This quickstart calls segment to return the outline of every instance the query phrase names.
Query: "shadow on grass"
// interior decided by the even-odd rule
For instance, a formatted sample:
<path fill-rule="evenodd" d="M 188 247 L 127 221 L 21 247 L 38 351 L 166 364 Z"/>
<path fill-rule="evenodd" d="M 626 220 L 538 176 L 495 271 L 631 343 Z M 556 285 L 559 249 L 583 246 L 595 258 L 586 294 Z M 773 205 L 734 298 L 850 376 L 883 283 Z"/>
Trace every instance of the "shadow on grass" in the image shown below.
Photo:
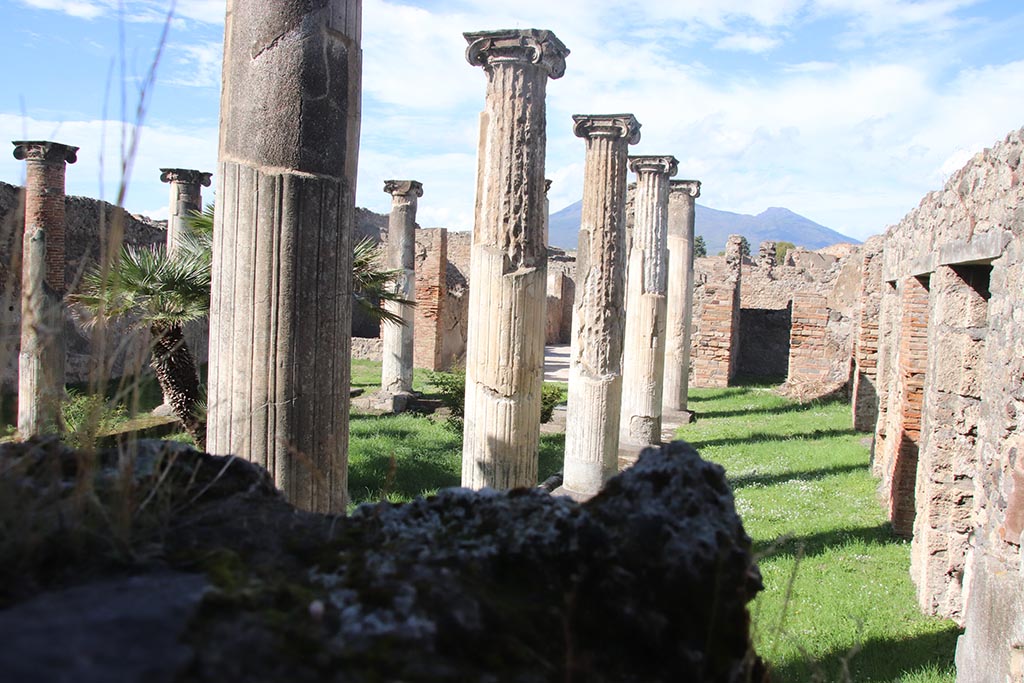
<path fill-rule="evenodd" d="M 699 393 L 691 393 L 688 397 L 688 403 L 700 403 L 719 400 L 727 398 L 734 398 L 750 394 L 752 391 L 752 387 L 731 387 L 730 388 L 699 390 L 697 392 L 706 391 L 714 391 L 713 395 L 708 396 L 704 396 Z"/>
<path fill-rule="evenodd" d="M 796 555 L 801 546 L 803 557 L 807 558 L 822 554 L 827 550 L 854 542 L 877 546 L 903 543 L 903 540 L 895 536 L 889 523 L 884 523 L 875 526 L 829 530 L 830 531 L 765 541 L 754 541 L 754 551 L 761 558 L 777 558 Z"/>
<path fill-rule="evenodd" d="M 780 473 L 748 474 L 732 477 L 727 475 L 727 479 L 734 491 L 748 486 L 768 486 L 786 482 L 796 479 L 807 481 L 819 480 L 832 476 L 867 470 L 867 465 L 859 462 L 854 464 L 838 465 L 810 470 L 788 470 Z"/>
<path fill-rule="evenodd" d="M 830 400 L 828 401 L 811 402 L 802 404 L 798 403 L 788 403 L 770 408 L 761 408 L 749 410 L 740 409 L 697 411 L 697 419 L 722 418 L 744 416 L 777 415 L 781 414 L 800 413 L 818 409 L 839 400 Z"/>
<path fill-rule="evenodd" d="M 564 455 L 565 437 L 564 433 L 554 433 L 552 434 L 541 434 L 540 440 L 538 472 L 539 483 L 556 473 L 562 470 L 564 462 Z"/>
<path fill-rule="evenodd" d="M 849 651 L 833 651 L 816 661 L 799 661 L 771 668 L 771 680 L 775 683 L 802 683 L 811 680 L 843 681 L 842 668 L 844 660 L 848 660 L 852 681 L 870 680 L 876 683 L 895 683 L 908 674 L 951 669 L 959 630 L 953 624 L 941 631 L 903 639 L 874 638 L 865 642 L 859 650 L 851 656 Z"/>
<path fill-rule="evenodd" d="M 849 428 L 844 429 L 817 429 L 803 433 L 795 433 L 777 434 L 766 432 L 753 432 L 746 436 L 731 437 L 718 439 L 709 439 L 697 441 L 687 441 L 698 451 L 705 448 L 719 446 L 730 446 L 744 444 L 773 442 L 812 441 L 859 434 L 856 430 Z"/>
<path fill-rule="evenodd" d="M 460 485 L 460 473 L 447 466 L 441 457 L 393 458 L 391 453 L 376 453 L 351 460 L 349 466 L 349 490 L 354 503 L 375 502 L 381 500 L 383 492 L 406 499 L 414 498 L 428 491 Z"/>

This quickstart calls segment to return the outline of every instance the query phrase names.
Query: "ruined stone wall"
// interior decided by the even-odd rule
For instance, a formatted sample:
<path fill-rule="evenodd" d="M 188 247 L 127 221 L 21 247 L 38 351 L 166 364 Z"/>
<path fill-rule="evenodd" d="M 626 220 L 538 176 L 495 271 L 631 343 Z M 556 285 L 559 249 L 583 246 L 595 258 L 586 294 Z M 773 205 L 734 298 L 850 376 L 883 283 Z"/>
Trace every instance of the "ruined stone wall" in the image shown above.
<path fill-rule="evenodd" d="M 468 333 L 469 278 L 472 234 L 468 232 L 459 232 L 451 231 L 448 236 L 447 297 L 444 304 L 442 351 L 442 367 L 463 367 Z"/>
<path fill-rule="evenodd" d="M 869 350 L 872 328 L 877 329 L 877 412 L 873 467 L 881 478 L 881 494 L 897 531 L 912 532 L 912 572 L 922 610 L 952 617 L 966 626 L 957 649 L 958 683 L 1023 679 L 1024 673 L 1024 561 L 1019 540 L 1024 524 L 1024 291 L 1024 169 L 1021 165 L 1024 129 L 978 155 L 883 236 L 881 278 L 866 281 L 864 299 L 881 296 L 877 307 L 866 301 L 861 310 L 861 344 Z"/>

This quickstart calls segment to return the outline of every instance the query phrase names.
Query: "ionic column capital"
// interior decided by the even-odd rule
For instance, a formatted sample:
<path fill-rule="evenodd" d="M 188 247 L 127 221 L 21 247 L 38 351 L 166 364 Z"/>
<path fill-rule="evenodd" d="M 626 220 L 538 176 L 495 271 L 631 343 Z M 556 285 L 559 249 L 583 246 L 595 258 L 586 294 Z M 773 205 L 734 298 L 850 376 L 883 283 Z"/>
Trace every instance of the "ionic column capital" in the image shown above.
<path fill-rule="evenodd" d="M 166 183 L 176 183 L 197 184 L 208 188 L 211 184 L 212 173 L 199 171 L 200 170 L 173 168 L 161 168 L 160 181 Z"/>
<path fill-rule="evenodd" d="M 630 156 L 628 159 L 630 168 L 635 174 L 648 173 L 652 173 L 665 174 L 670 177 L 676 174 L 678 170 L 678 161 L 673 155 L 653 155 L 651 156 Z"/>
<path fill-rule="evenodd" d="M 701 181 L 697 180 L 672 180 L 670 183 L 670 194 L 684 193 L 694 198 L 700 197 Z"/>
<path fill-rule="evenodd" d="M 71 146 L 56 142 L 48 141 L 11 141 L 15 146 L 13 153 L 14 157 L 19 160 L 37 161 L 49 163 L 65 162 L 70 164 L 77 162 L 77 153 L 79 147 Z"/>
<path fill-rule="evenodd" d="M 560 78 L 565 73 L 565 58 L 571 53 L 552 31 L 535 29 L 506 29 L 502 30 L 475 32 L 467 32 L 463 34 L 469 44 L 466 51 L 467 61 L 472 65 L 489 69 L 495 65 L 513 63 L 534 64 L 545 68 L 552 79 Z"/>
<path fill-rule="evenodd" d="M 383 191 L 394 196 L 403 196 L 414 195 L 417 197 L 423 197 L 423 187 L 421 182 L 413 180 L 395 180 L 385 180 Z"/>
<path fill-rule="evenodd" d="M 616 114 L 612 115 L 573 115 L 574 126 L 573 131 L 576 136 L 588 139 L 594 137 L 625 138 L 629 144 L 637 144 L 640 140 L 640 131 L 641 125 L 632 114 Z"/>

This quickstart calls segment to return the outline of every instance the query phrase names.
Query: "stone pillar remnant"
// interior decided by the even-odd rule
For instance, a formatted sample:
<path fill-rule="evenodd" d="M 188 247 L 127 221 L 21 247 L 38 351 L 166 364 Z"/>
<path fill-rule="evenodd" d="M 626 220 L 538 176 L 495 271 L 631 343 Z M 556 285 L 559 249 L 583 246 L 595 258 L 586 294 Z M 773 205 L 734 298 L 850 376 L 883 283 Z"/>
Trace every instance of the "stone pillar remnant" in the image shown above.
<path fill-rule="evenodd" d="M 669 256 L 668 265 L 667 323 L 663 407 L 673 411 L 686 411 L 688 403 L 691 334 L 694 282 L 694 248 L 695 200 L 700 196 L 701 182 L 697 180 L 679 180 L 669 182 L 667 245 Z"/>
<path fill-rule="evenodd" d="M 623 356 L 623 392 L 620 427 L 620 441 L 629 446 L 646 446 L 660 443 L 666 335 L 666 299 L 668 280 L 667 228 L 668 222 L 669 178 L 677 173 L 678 163 L 674 156 L 629 156 L 629 166 L 638 176 L 635 195 L 635 216 L 627 270 L 625 338 Z"/>
<path fill-rule="evenodd" d="M 327 0 L 311 4 L 294 0 L 270 0 L 258 3 L 229 0 L 226 18 L 212 295 L 207 449 L 214 453 L 241 455 L 267 468 L 292 504 L 314 511 L 341 512 L 347 504 L 347 453 L 350 369 L 351 265 L 355 186 L 360 122 L 361 54 L 361 0 Z"/>
<path fill-rule="evenodd" d="M 462 480 L 463 486 L 505 488 L 536 485 L 543 369 L 547 256 L 544 237 L 546 128 L 545 103 L 547 78 L 561 78 L 569 51 L 551 31 L 528 29 L 466 33 L 468 62 L 483 67 L 487 76 L 486 106 L 481 115 L 476 207 L 471 263 Z"/>
<path fill-rule="evenodd" d="M 384 191 L 393 196 L 385 258 L 385 268 L 400 271 L 395 283 L 395 292 L 404 300 L 413 301 L 415 297 L 415 238 L 417 199 L 423 195 L 422 183 L 412 180 L 385 180 Z M 403 411 L 412 392 L 414 343 L 413 316 L 413 305 L 394 302 L 384 302 L 384 309 L 401 318 L 402 324 L 382 321 L 381 334 L 383 351 L 382 360 L 382 382 L 379 397 L 391 412 Z"/>
<path fill-rule="evenodd" d="M 640 125 L 632 114 L 613 115 L 575 115 L 574 133 L 586 142 L 583 200 L 577 255 L 577 284 L 572 326 L 563 490 L 573 497 L 589 497 L 597 493 L 605 481 L 617 472 L 620 415 L 622 392 L 622 356 L 625 319 L 626 262 L 625 207 L 628 146 L 640 140 Z"/>
<path fill-rule="evenodd" d="M 65 357 L 63 299 L 65 292 L 65 186 L 66 164 L 76 162 L 79 148 L 50 141 L 13 141 L 15 159 L 26 160 L 25 212 L 21 284 L 21 339 L 19 359 L 18 406 L 18 431 L 24 437 L 61 431 L 61 408 L 65 387 Z"/>
<path fill-rule="evenodd" d="M 194 212 L 202 211 L 202 187 L 209 187 L 211 183 L 211 173 L 191 169 L 161 168 L 160 182 L 170 183 L 170 192 L 169 213 L 167 227 L 167 253 L 173 252 L 183 235 L 188 231 L 187 220 Z"/>
<path fill-rule="evenodd" d="M 414 367 L 424 368 L 435 371 L 443 369 L 443 349 L 444 333 L 443 324 L 445 299 L 447 295 L 446 277 L 448 261 L 447 254 L 448 235 L 445 227 L 416 230 L 416 251 L 414 271 L 416 283 L 415 294 L 416 306 L 413 311 L 414 323 Z"/>

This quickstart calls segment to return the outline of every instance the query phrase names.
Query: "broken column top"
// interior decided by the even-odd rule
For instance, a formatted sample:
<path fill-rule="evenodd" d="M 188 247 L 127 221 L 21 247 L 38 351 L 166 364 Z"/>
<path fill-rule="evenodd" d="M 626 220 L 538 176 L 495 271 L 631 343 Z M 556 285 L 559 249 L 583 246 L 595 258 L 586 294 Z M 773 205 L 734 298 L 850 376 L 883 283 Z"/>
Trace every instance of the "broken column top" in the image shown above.
<path fill-rule="evenodd" d="M 391 180 L 385 180 L 383 191 L 392 195 L 406 195 L 415 194 L 416 197 L 423 197 L 423 186 L 421 182 L 413 180 Z"/>
<path fill-rule="evenodd" d="M 628 156 L 630 170 L 638 174 L 642 171 L 660 173 L 665 173 L 671 176 L 675 175 L 678 170 L 678 161 L 673 155 L 645 155 L 641 156 Z"/>
<path fill-rule="evenodd" d="M 695 198 L 700 197 L 701 181 L 697 180 L 672 180 L 670 183 L 670 193 L 682 193 L 684 192 Z"/>
<path fill-rule="evenodd" d="M 469 44 L 466 53 L 467 60 L 470 64 L 488 69 L 497 63 L 518 62 L 537 64 L 547 69 L 550 77 L 554 79 L 560 78 L 565 72 L 565 58 L 571 53 L 564 44 L 550 30 L 530 29 L 504 29 L 491 31 L 467 32 L 463 34 Z"/>
<path fill-rule="evenodd" d="M 589 115 L 573 115 L 574 126 L 573 130 L 575 135 L 582 138 L 599 137 L 626 138 L 629 144 L 637 144 L 640 139 L 640 131 L 641 125 L 633 114 Z"/>
<path fill-rule="evenodd" d="M 78 147 L 50 141 L 11 141 L 15 146 L 13 154 L 16 159 L 54 163 L 60 162 L 73 163 L 77 162 L 77 155 Z"/>
<path fill-rule="evenodd" d="M 160 168 L 161 173 L 160 178 L 161 182 L 168 183 L 174 182 L 199 184 L 208 188 L 211 184 L 212 173 L 192 169 L 170 168 Z"/>
<path fill-rule="evenodd" d="M 550 179 L 545 179 L 545 196 L 549 192 L 553 181 Z"/>

